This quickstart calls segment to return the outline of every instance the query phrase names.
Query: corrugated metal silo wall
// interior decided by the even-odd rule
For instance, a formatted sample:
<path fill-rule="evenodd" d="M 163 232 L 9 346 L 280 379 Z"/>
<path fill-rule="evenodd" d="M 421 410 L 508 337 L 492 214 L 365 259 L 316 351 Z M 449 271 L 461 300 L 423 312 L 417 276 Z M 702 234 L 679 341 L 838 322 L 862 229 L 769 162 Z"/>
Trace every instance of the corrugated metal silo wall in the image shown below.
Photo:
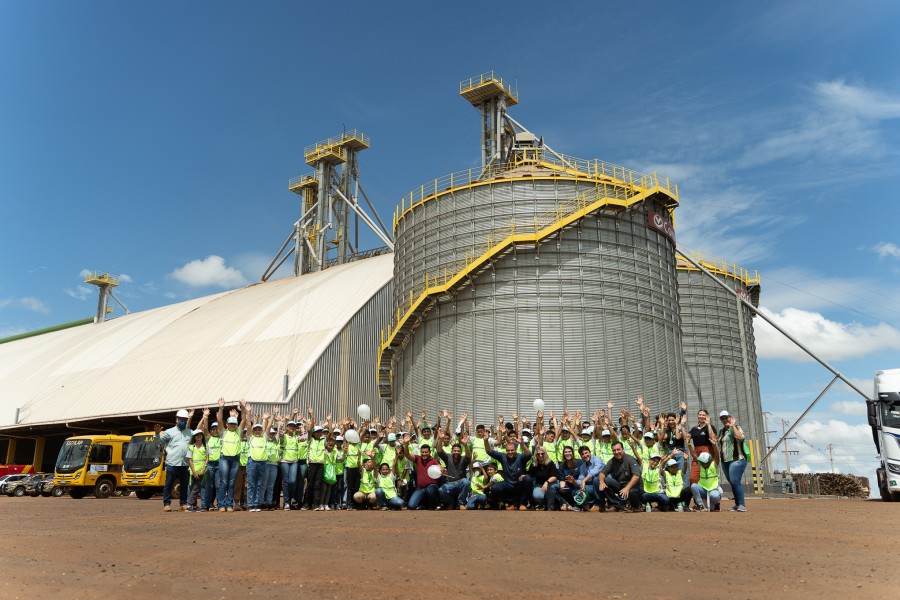
<path fill-rule="evenodd" d="M 684 391 L 676 276 L 672 242 L 647 226 L 646 205 L 640 204 L 626 212 L 587 218 L 537 247 L 519 248 L 503 257 L 452 298 L 444 298 L 423 319 L 395 360 L 394 396 L 398 404 L 396 412 L 450 409 L 457 415 L 467 410 L 479 422 L 517 411 L 533 416 L 533 399 L 542 397 L 548 410 L 593 411 L 612 399 L 618 409 L 643 394 L 656 410 L 676 406 Z M 395 257 L 395 282 L 398 300 L 427 273 L 433 274 L 460 257 L 490 232 L 508 225 L 513 217 L 525 223 L 594 186 L 589 182 L 561 179 L 513 181 L 452 192 L 424 204 L 399 222 Z M 650 208 L 665 215 L 665 209 L 651 201 Z"/>
<path fill-rule="evenodd" d="M 277 405 L 283 414 L 291 411 L 294 406 L 298 406 L 305 417 L 307 407 L 313 407 L 317 420 L 322 420 L 329 411 L 335 419 L 349 417 L 357 419 L 357 407 L 361 404 L 368 404 L 372 410 L 372 414 L 384 418 L 389 414 L 388 405 L 378 397 L 376 374 L 376 367 L 381 331 L 388 326 L 393 295 L 393 280 L 375 294 L 356 314 L 332 341 L 316 362 L 287 404 L 254 404 L 254 411 L 270 411 Z"/>
<path fill-rule="evenodd" d="M 765 453 L 765 438 L 759 384 L 759 377 L 751 311 L 699 270 L 679 268 L 677 272 L 681 312 L 686 390 L 690 423 L 694 425 L 696 412 L 701 408 L 708 410 L 716 427 L 722 428 L 718 416 L 723 409 L 734 415 L 750 439 L 758 441 L 760 453 Z M 719 276 L 731 289 L 747 291 L 743 284 L 732 277 Z M 744 477 L 750 478 L 749 466 Z"/>

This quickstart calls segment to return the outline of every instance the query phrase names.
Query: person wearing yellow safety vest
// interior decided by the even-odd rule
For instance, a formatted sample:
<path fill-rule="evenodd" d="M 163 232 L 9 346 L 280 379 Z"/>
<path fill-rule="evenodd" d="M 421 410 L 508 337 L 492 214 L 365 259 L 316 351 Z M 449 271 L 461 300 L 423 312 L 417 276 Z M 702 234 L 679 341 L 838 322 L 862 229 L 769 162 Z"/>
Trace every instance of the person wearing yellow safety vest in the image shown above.
<path fill-rule="evenodd" d="M 205 440 L 205 435 L 201 429 L 198 429 L 193 432 L 192 444 L 189 450 L 189 466 L 191 474 L 190 494 L 187 511 L 192 512 L 200 512 L 206 509 L 197 507 L 197 498 L 202 493 L 201 491 L 204 478 L 207 474 L 208 456 Z"/>
<path fill-rule="evenodd" d="M 374 507 L 377 503 L 375 461 L 375 450 L 367 450 L 367 459 L 363 460 L 358 468 L 360 472 L 360 483 L 359 490 L 354 494 L 354 499 L 358 506 L 365 508 Z"/>
<path fill-rule="evenodd" d="M 649 456 L 647 460 L 641 459 L 642 469 L 643 500 L 645 512 L 651 512 L 653 502 L 657 503 L 657 507 L 661 512 L 665 512 L 669 507 L 668 497 L 663 491 L 661 483 L 661 476 L 660 469 L 661 457 L 657 451 Z"/>
<path fill-rule="evenodd" d="M 239 403 L 239 408 L 232 409 L 226 421 L 224 412 L 225 402 L 224 398 L 218 398 L 217 423 L 226 423 L 226 429 L 221 436 L 221 451 L 218 468 L 217 505 L 220 512 L 232 512 L 234 505 L 235 485 L 240 465 L 241 437 L 241 429 L 249 427 L 250 407 L 242 398 Z"/>
<path fill-rule="evenodd" d="M 673 456 L 665 461 L 665 469 L 663 472 L 663 480 L 665 488 L 665 493 L 670 507 L 673 506 L 676 512 L 683 512 L 690 501 L 691 497 L 691 492 L 689 488 L 684 485 L 684 469 L 679 467 L 678 462 Z"/>
<path fill-rule="evenodd" d="M 703 512 L 718 511 L 721 499 L 721 491 L 717 466 L 719 462 L 717 448 L 713 446 L 713 452 L 703 452 L 697 453 L 692 444 L 688 445 L 699 467 L 700 473 L 699 481 L 691 485 L 691 489 L 696 506 Z"/>
<path fill-rule="evenodd" d="M 214 422 L 207 427 L 210 410 L 204 407 L 202 418 L 198 428 L 206 437 L 208 460 L 207 471 L 201 489 L 201 510 L 213 510 L 212 505 L 217 498 L 217 491 L 220 485 L 219 480 L 218 467 L 221 454 L 222 442 L 219 432 L 218 422 Z"/>
<path fill-rule="evenodd" d="M 661 457 L 660 449 L 657 440 L 657 434 L 651 431 L 646 431 L 643 436 L 643 441 L 638 448 L 638 452 L 641 463 L 649 462 L 650 457 L 654 454 L 659 454 Z"/>
<path fill-rule="evenodd" d="M 249 460 L 246 469 L 247 488 L 249 512 L 261 512 L 259 493 L 261 489 L 261 482 L 265 475 L 266 447 L 267 441 L 264 435 L 264 425 L 260 423 L 254 423 L 248 440 L 249 452 Z"/>
<path fill-rule="evenodd" d="M 719 455 L 722 461 L 722 468 L 734 496 L 735 506 L 728 510 L 734 512 L 746 512 L 744 489 L 741 481 L 749 458 L 749 449 L 742 428 L 738 426 L 735 418 L 729 414 L 727 410 L 723 410 L 720 414 L 720 419 L 724 427 L 720 431 L 718 436 L 719 448 Z"/>
<path fill-rule="evenodd" d="M 265 449 L 265 464 L 263 475 L 260 482 L 259 499 L 260 506 L 265 510 L 272 510 L 276 507 L 274 503 L 274 490 L 279 469 L 279 464 L 281 452 L 280 442 L 278 438 L 278 430 L 270 426 L 268 433 Z"/>
<path fill-rule="evenodd" d="M 297 409 L 295 408 L 291 418 L 286 424 L 284 432 L 280 439 L 281 451 L 281 460 L 280 465 L 282 477 L 282 489 L 284 510 L 291 510 L 297 499 L 297 476 L 301 442 L 296 430 L 296 423 L 293 419 L 297 414 Z"/>
<path fill-rule="evenodd" d="M 378 505 L 384 510 L 394 509 L 401 510 L 406 510 L 405 502 L 398 494 L 396 486 L 396 477 L 394 473 L 394 466 L 385 462 L 380 465 L 378 473 L 375 477 L 375 494 Z M 394 459 L 395 464 L 399 455 L 395 454 Z"/>
<path fill-rule="evenodd" d="M 324 427 L 315 424 L 313 408 L 308 407 L 308 419 L 306 423 L 307 430 L 312 432 L 307 442 L 308 446 L 308 463 L 307 480 L 303 508 L 308 510 L 325 506 L 325 499 L 322 492 L 323 488 L 323 482 L 322 477 L 326 460 L 326 442 L 331 436 L 331 417 L 330 413 L 326 415 L 326 423 Z"/>
<path fill-rule="evenodd" d="M 346 508 L 344 501 L 345 488 L 344 477 L 345 472 L 346 448 L 347 444 L 341 433 L 341 429 L 335 429 L 335 435 L 334 461 L 336 481 L 332 486 L 329 499 L 328 504 L 333 510 L 340 510 Z"/>
<path fill-rule="evenodd" d="M 246 468 L 249 461 L 249 451 L 248 432 L 245 427 L 241 433 L 241 437 L 238 473 L 236 479 L 234 499 L 238 506 L 238 510 L 248 510 L 247 501 Z"/>
<path fill-rule="evenodd" d="M 355 498 L 355 494 L 359 491 L 360 479 L 359 465 L 365 460 L 366 452 L 369 448 L 370 437 L 368 431 L 363 428 L 356 432 L 359 437 L 360 441 L 355 443 L 347 443 L 345 457 L 345 485 L 347 492 L 347 510 L 356 510 L 358 507 Z M 345 439 L 349 430 L 356 431 L 356 425 L 348 418 L 344 434 Z"/>

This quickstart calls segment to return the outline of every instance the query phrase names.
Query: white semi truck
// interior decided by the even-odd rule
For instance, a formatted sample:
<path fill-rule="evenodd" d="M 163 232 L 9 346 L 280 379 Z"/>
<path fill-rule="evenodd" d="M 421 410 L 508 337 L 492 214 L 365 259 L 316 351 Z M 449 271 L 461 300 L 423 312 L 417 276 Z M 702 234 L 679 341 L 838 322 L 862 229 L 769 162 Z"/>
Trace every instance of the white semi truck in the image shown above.
<path fill-rule="evenodd" d="M 868 422 L 872 429 L 873 437 L 882 464 L 877 470 L 877 481 L 881 498 L 885 501 L 900 502 L 900 368 L 875 372 L 875 399 L 867 403 Z"/>

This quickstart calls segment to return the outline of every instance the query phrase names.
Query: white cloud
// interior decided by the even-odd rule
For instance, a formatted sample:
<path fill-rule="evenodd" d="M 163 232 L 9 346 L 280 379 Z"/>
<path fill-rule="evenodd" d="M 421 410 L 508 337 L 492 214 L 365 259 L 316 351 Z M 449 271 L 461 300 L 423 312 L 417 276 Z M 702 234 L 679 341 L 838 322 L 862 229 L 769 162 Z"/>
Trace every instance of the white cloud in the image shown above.
<path fill-rule="evenodd" d="M 856 115 L 862 118 L 874 120 L 884 120 L 900 118 L 900 99 L 893 98 L 877 90 L 870 90 L 864 87 L 849 85 L 842 81 L 833 81 L 831 82 L 819 82 L 815 87 L 816 96 L 824 105 L 832 107 L 839 112 Z"/>
<path fill-rule="evenodd" d="M 830 406 L 833 412 L 841 414 L 858 416 L 866 414 L 866 404 L 864 400 L 860 399 L 859 401 L 840 401 L 832 402 Z"/>
<path fill-rule="evenodd" d="M 44 302 L 37 298 L 28 296 L 30 297 L 10 298 L 0 299 L 0 308 L 12 307 L 13 308 L 21 308 L 35 312 L 46 314 L 50 312 L 49 308 Z"/>
<path fill-rule="evenodd" d="M 132 283 L 132 279 L 129 275 L 125 274 L 120 274 L 122 275 L 119 275 L 120 282 L 125 283 Z"/>
<path fill-rule="evenodd" d="M 195 287 L 205 287 L 214 286 L 224 288 L 233 288 L 246 285 L 247 281 L 242 272 L 235 268 L 226 265 L 223 257 L 211 255 L 206 258 L 194 260 L 170 273 L 168 276 L 180 282 Z"/>
<path fill-rule="evenodd" d="M 29 330 L 25 328 L 17 326 L 0 326 L 0 338 L 5 338 L 24 333 Z M 0 307 L 4 306 L 1 299 L 0 301 Z"/>
<path fill-rule="evenodd" d="M 79 273 L 79 277 L 83 280 L 89 276 L 93 273 L 93 271 L 89 269 L 82 269 Z"/>
<path fill-rule="evenodd" d="M 786 308 L 777 314 L 762 308 L 763 312 L 789 333 L 814 352 L 827 360 L 832 360 L 863 356 L 885 350 L 900 349 L 900 331 L 884 323 L 869 327 L 856 323 L 842 323 L 829 320 L 819 313 L 793 308 Z M 762 319 L 755 319 L 754 330 L 758 355 L 764 359 L 812 360 L 807 354 Z"/>
<path fill-rule="evenodd" d="M 880 242 L 871 249 L 878 254 L 882 258 L 887 257 L 900 258 L 900 247 L 895 244 L 887 242 Z"/>
<path fill-rule="evenodd" d="M 93 290 L 87 286 L 79 285 L 74 288 L 67 288 L 63 290 L 66 294 L 75 299 L 84 301 L 88 298 L 93 295 Z"/>

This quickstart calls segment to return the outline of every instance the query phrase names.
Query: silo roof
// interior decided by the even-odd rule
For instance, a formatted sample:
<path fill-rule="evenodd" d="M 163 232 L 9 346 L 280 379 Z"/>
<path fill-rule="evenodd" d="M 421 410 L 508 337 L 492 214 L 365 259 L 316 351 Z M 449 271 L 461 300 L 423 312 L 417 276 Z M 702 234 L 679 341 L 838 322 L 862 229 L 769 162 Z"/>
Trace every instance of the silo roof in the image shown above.
<path fill-rule="evenodd" d="M 55 424 L 106 416 L 126 416 L 213 405 L 223 396 L 230 406 L 242 398 L 252 402 L 281 402 L 286 370 L 290 375 L 290 389 L 296 388 L 331 341 L 372 296 L 393 278 L 393 254 L 385 254 L 299 277 L 284 278 L 124 316 L 104 322 L 49 333 L 0 345 L 0 430 L 36 424 Z"/>

